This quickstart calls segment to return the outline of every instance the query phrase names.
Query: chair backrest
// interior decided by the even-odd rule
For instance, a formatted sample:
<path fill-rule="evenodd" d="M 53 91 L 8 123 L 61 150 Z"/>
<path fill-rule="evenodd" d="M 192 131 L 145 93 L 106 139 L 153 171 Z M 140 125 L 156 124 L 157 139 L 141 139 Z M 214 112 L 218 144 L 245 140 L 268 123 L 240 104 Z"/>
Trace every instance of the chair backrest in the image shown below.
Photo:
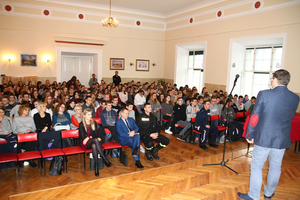
<path fill-rule="evenodd" d="M 218 120 L 219 120 L 219 115 L 214 115 L 210 116 L 211 121 Z"/>
<path fill-rule="evenodd" d="M 93 119 L 98 125 L 101 124 L 101 118 L 93 118 Z"/>
<path fill-rule="evenodd" d="M 0 145 L 5 144 L 7 144 L 7 141 L 5 139 L 1 138 L 0 139 Z"/>
<path fill-rule="evenodd" d="M 61 132 L 62 138 L 78 138 L 79 136 L 79 130 L 77 129 L 75 130 L 62 130 Z"/>
<path fill-rule="evenodd" d="M 250 112 L 245 112 L 245 117 L 250 116 Z"/>
<path fill-rule="evenodd" d="M 192 123 L 195 123 L 196 117 L 191 119 Z"/>
<path fill-rule="evenodd" d="M 18 141 L 18 143 L 27 142 L 33 141 L 37 141 L 37 133 L 27 133 L 25 134 L 19 134 L 17 135 Z"/>
<path fill-rule="evenodd" d="M 244 117 L 244 112 L 239 112 L 237 113 L 236 114 L 236 118 Z"/>
<path fill-rule="evenodd" d="M 110 129 L 104 128 L 105 133 L 107 134 L 111 134 L 112 133 L 108 130 Z"/>

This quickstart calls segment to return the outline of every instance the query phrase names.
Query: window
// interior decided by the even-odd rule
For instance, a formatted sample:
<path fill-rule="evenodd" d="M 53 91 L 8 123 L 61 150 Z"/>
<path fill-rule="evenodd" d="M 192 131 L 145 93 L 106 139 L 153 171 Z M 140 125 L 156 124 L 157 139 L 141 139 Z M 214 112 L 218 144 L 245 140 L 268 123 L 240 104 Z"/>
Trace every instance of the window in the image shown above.
<path fill-rule="evenodd" d="M 191 89 L 194 86 L 196 86 L 198 90 L 198 91 L 202 89 L 203 85 L 203 72 L 204 74 L 203 65 L 203 61 L 204 57 L 203 55 L 203 51 L 189 51 L 189 60 L 187 72 L 186 82 Z"/>
<path fill-rule="evenodd" d="M 272 77 L 272 73 L 277 70 L 281 68 L 282 50 L 282 46 L 272 46 L 270 47 L 266 47 L 246 48 L 246 57 L 244 71 L 244 94 L 248 94 L 250 96 L 257 96 L 258 92 L 261 90 L 267 89 L 271 87 L 271 83 L 270 78 Z"/>

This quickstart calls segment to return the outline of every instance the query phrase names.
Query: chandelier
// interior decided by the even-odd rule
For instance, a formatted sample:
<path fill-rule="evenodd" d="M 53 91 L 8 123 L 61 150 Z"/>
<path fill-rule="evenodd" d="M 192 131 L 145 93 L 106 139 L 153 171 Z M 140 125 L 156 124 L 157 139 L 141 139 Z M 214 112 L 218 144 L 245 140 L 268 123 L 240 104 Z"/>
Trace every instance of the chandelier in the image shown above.
<path fill-rule="evenodd" d="M 102 20 L 102 25 L 108 27 L 108 26 L 111 27 L 116 27 L 118 26 L 118 22 L 115 18 L 111 17 L 111 0 L 110 1 L 110 6 L 109 13 L 109 17 L 108 17 L 104 20 Z"/>

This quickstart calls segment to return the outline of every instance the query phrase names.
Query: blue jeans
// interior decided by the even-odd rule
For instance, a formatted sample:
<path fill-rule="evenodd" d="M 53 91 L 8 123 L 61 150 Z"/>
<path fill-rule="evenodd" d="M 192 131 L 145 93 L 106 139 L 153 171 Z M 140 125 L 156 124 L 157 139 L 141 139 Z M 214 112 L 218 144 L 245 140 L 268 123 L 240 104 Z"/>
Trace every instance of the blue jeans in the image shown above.
<path fill-rule="evenodd" d="M 144 105 L 136 105 L 136 108 L 141 110 L 138 111 L 141 115 L 142 111 L 143 107 L 144 109 Z"/>
<path fill-rule="evenodd" d="M 186 131 L 190 128 L 191 128 L 191 122 L 185 121 L 180 120 L 180 122 L 179 120 L 176 124 L 180 125 L 181 126 L 185 126 L 185 128 L 183 128 L 179 134 L 179 136 L 183 136 Z"/>
<path fill-rule="evenodd" d="M 264 188 L 264 194 L 267 196 L 271 196 L 274 192 L 278 184 L 281 172 L 281 167 L 282 161 L 285 151 L 285 149 L 279 149 L 263 147 L 256 145 L 255 145 L 253 150 L 252 157 L 251 167 L 250 182 L 250 186 L 249 190 L 248 195 L 255 200 L 259 200 L 260 196 L 260 192 L 262 183 L 262 171 L 264 164 L 268 157 L 269 157 L 269 170 L 267 180 L 267 184 Z"/>

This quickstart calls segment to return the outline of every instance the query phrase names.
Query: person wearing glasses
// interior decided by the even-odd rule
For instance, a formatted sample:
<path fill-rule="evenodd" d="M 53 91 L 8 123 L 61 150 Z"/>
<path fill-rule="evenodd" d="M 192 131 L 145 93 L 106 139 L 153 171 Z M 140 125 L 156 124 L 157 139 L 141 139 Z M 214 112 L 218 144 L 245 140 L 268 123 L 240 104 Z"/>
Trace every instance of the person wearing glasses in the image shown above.
<path fill-rule="evenodd" d="M 53 119 L 53 126 L 55 130 L 55 131 L 64 130 L 70 130 L 71 119 L 70 116 L 66 110 L 66 106 L 63 102 L 59 102 L 54 109 L 53 113 L 54 113 L 52 117 Z"/>
<path fill-rule="evenodd" d="M 282 160 L 286 149 L 291 147 L 291 140 L 290 135 L 292 120 L 298 107 L 299 101 L 299 96 L 288 89 L 287 86 L 290 81 L 291 74 L 287 71 L 282 69 L 274 72 L 271 81 L 272 89 L 260 91 L 258 94 L 253 111 L 250 118 L 245 137 L 249 143 L 254 143 L 254 146 L 252 155 L 250 179 L 250 186 L 248 194 L 237 192 L 238 197 L 245 200 L 260 199 L 262 182 L 262 170 L 268 157 L 269 159 L 269 170 L 266 184 L 264 187 L 264 199 L 270 200 L 275 194 L 275 190 L 278 184 L 280 177 Z"/>

